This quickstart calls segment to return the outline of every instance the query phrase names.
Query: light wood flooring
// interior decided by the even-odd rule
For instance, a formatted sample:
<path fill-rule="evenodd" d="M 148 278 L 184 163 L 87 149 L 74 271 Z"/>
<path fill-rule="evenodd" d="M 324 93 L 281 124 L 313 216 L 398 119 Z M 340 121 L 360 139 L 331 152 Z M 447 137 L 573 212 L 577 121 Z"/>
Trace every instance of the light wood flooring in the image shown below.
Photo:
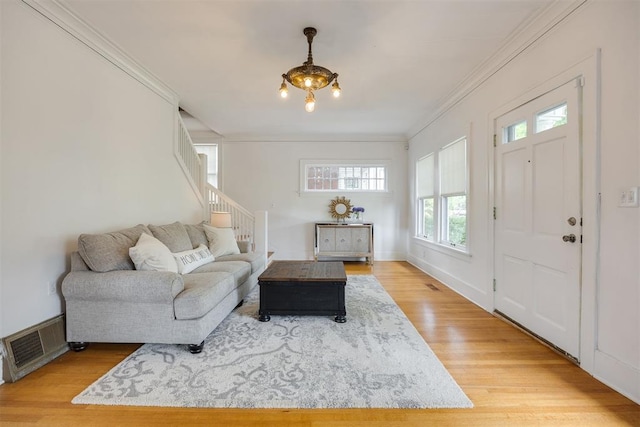
<path fill-rule="evenodd" d="M 474 409 L 406 410 L 264 410 L 125 407 L 70 404 L 72 398 L 138 347 L 134 345 L 110 344 L 94 344 L 81 353 L 69 352 L 17 382 L 0 386 L 0 425 L 84 426 L 165 425 L 256 426 L 479 426 L 636 426 L 640 426 L 640 406 L 599 382 L 578 367 L 528 336 L 469 302 L 437 281 L 405 262 L 376 262 L 373 268 L 363 263 L 347 263 L 347 274 L 374 274 L 396 301 L 474 404 Z"/>

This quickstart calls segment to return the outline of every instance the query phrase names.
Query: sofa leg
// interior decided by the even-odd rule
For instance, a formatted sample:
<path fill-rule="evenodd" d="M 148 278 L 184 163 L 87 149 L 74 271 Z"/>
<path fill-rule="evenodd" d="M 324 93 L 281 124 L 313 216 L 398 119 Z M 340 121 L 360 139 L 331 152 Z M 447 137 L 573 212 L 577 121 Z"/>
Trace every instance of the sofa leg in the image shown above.
<path fill-rule="evenodd" d="M 84 350 L 88 347 L 89 343 L 85 342 L 68 342 L 70 349 L 76 352 L 79 352 Z"/>
<path fill-rule="evenodd" d="M 241 300 L 237 305 L 235 308 L 238 308 L 242 306 L 244 302 L 244 300 Z"/>
<path fill-rule="evenodd" d="M 203 341 L 199 344 L 189 344 L 188 347 L 189 351 L 193 354 L 197 354 L 201 352 L 204 346 L 204 341 Z"/>

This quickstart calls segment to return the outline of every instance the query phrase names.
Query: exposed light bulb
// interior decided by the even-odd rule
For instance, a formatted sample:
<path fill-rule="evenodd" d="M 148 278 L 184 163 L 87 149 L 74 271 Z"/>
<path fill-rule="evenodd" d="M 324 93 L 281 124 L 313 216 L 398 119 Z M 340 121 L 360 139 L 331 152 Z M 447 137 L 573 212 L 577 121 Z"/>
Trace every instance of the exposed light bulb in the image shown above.
<path fill-rule="evenodd" d="M 310 90 L 305 100 L 305 110 L 310 113 L 314 111 L 315 107 L 315 99 L 313 94 Z"/>
<path fill-rule="evenodd" d="M 312 79 L 311 77 L 307 77 L 304 79 L 304 83 L 305 87 L 310 88 L 312 85 Z"/>
<path fill-rule="evenodd" d="M 288 89 L 286 83 L 283 81 L 279 90 L 280 92 L 280 96 L 283 98 L 287 98 L 288 94 Z"/>
<path fill-rule="evenodd" d="M 337 81 L 335 81 L 332 86 L 332 93 L 335 98 L 336 98 L 340 97 L 341 93 L 341 89 Z"/>
<path fill-rule="evenodd" d="M 307 101 L 305 105 L 305 110 L 310 113 L 314 111 L 315 107 L 315 101 L 313 100 L 309 101 Z"/>

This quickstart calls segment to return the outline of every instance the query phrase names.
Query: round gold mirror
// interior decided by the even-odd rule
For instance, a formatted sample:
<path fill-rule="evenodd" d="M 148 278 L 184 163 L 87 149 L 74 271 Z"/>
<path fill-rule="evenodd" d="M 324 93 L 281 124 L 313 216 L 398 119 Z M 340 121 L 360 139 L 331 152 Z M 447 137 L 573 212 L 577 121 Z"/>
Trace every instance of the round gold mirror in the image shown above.
<path fill-rule="evenodd" d="M 343 197 L 336 197 L 336 199 L 332 200 L 329 206 L 330 210 L 329 211 L 333 219 L 334 217 L 337 221 L 342 220 L 350 217 L 351 213 L 352 206 L 350 200 Z"/>

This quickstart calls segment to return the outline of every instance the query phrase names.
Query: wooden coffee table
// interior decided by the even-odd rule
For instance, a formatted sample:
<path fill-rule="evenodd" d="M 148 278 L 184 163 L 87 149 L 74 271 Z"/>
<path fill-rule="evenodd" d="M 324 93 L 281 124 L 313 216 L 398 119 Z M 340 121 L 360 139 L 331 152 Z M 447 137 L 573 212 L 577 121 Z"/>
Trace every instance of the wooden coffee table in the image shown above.
<path fill-rule="evenodd" d="M 260 287 L 260 297 L 259 320 L 263 322 L 268 322 L 271 315 L 335 315 L 335 322 L 342 323 L 346 322 L 345 295 L 346 275 L 343 262 L 285 261 L 275 261 L 258 277 L 258 283 Z"/>

